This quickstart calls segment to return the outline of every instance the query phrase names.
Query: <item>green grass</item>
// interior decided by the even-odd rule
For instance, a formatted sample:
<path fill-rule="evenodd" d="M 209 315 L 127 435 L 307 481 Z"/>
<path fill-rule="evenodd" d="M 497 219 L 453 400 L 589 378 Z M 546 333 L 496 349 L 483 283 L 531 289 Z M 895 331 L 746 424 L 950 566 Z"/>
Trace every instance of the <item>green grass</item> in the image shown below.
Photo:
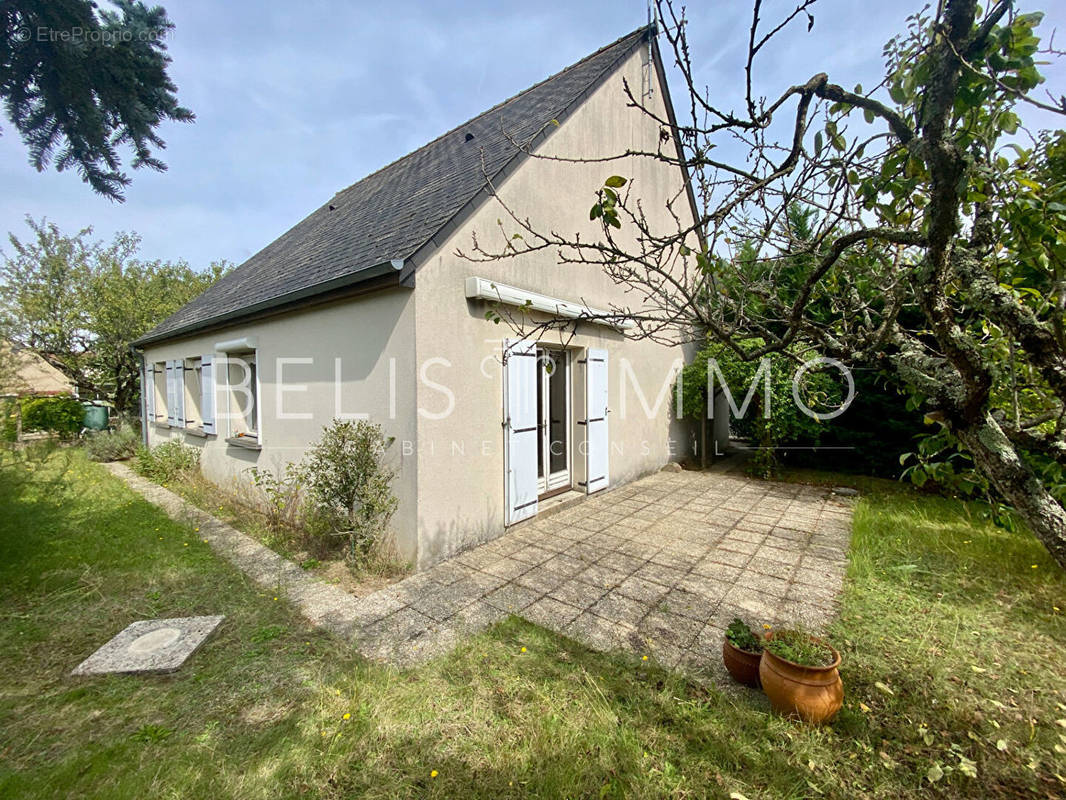
<path fill-rule="evenodd" d="M 638 662 L 597 654 L 515 618 L 421 668 L 404 673 L 363 662 L 341 642 L 309 629 L 283 600 L 259 589 L 216 558 L 192 530 L 171 520 L 70 449 L 41 462 L 0 467 L 0 789 L 0 797 L 198 798 L 369 797 L 729 797 L 734 791 L 750 798 L 965 797 L 1057 796 L 1063 793 L 1066 704 L 1062 675 L 1064 656 L 1066 580 L 1033 540 L 990 528 L 972 507 L 884 487 L 871 488 L 859 504 L 843 616 L 831 633 L 844 655 L 845 707 L 834 726 L 816 730 L 772 716 L 752 694 L 720 695 Z M 218 635 L 176 676 L 73 679 L 67 673 L 92 650 L 135 618 L 212 613 L 228 615 Z M 944 774 L 932 785 L 926 776 L 934 764 Z"/>

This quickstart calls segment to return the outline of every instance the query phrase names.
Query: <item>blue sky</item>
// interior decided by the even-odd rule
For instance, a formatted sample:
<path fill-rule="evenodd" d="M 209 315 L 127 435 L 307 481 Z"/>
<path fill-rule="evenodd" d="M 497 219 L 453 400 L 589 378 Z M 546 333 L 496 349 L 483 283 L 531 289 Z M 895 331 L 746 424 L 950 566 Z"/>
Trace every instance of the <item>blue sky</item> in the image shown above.
<path fill-rule="evenodd" d="M 5 119 L 0 121 L 0 231 L 25 235 L 24 216 L 47 217 L 69 233 L 90 225 L 103 239 L 122 229 L 143 235 L 143 258 L 185 259 L 198 269 L 220 258 L 240 263 L 347 185 L 641 25 L 647 16 L 644 0 L 588 1 L 389 3 L 247 0 L 161 0 L 177 27 L 168 41 L 181 102 L 197 114 L 196 123 L 163 125 L 168 172 L 134 171 L 125 204 L 116 204 L 92 193 L 73 171 L 38 173 L 28 165 L 26 150 Z M 756 87 L 759 94 L 773 95 L 821 70 L 845 86 L 880 80 L 882 43 L 903 28 L 905 16 L 921 4 L 825 0 L 814 7 L 815 31 L 796 23 L 758 65 Z M 750 4 L 741 0 L 689 0 L 690 41 L 700 78 L 723 105 L 740 102 Z M 793 0 L 766 0 L 763 15 L 767 21 L 795 5 Z M 1054 68 L 1050 84 L 1063 91 L 1062 69 Z"/>

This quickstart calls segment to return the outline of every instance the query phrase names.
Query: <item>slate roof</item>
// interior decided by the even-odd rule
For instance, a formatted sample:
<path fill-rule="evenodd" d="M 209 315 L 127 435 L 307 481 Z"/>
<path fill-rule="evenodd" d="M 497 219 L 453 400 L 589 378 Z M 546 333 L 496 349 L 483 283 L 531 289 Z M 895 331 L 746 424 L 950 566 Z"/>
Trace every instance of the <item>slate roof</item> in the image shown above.
<path fill-rule="evenodd" d="M 410 258 L 474 199 L 485 185 L 484 174 L 495 175 L 522 153 L 513 142 L 529 144 L 542 134 L 550 134 L 553 120 L 561 121 L 593 89 L 600 85 L 650 33 L 644 26 L 348 187 L 136 342 L 141 345 L 213 327 L 236 317 L 350 284 L 381 274 L 383 265 Z"/>

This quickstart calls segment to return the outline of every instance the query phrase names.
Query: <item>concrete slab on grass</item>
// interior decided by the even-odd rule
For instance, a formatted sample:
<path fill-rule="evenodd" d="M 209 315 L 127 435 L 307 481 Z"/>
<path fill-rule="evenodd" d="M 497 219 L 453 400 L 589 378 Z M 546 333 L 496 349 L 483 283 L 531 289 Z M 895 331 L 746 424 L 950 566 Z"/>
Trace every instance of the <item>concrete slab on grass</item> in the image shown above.
<path fill-rule="evenodd" d="M 84 676 L 114 673 L 166 673 L 176 671 L 202 646 L 223 620 L 223 615 L 136 621 L 131 624 L 75 668 L 71 675 Z"/>

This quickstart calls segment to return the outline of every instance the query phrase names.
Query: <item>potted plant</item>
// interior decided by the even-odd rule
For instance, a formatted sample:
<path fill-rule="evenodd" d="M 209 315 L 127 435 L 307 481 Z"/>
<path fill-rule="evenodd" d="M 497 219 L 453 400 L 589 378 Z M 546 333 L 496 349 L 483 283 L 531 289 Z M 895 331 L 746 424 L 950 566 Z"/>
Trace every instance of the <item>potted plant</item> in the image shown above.
<path fill-rule="evenodd" d="M 774 709 L 781 713 L 816 724 L 827 722 L 833 718 L 842 706 L 843 688 L 839 672 L 840 654 L 824 640 L 814 636 L 803 630 L 779 630 L 771 633 L 764 644 L 759 673 L 762 686 Z"/>
<path fill-rule="evenodd" d="M 740 618 L 735 618 L 727 628 L 723 644 L 723 661 L 727 670 L 737 682 L 755 688 L 760 686 L 759 670 L 763 644 L 761 639 Z"/>

